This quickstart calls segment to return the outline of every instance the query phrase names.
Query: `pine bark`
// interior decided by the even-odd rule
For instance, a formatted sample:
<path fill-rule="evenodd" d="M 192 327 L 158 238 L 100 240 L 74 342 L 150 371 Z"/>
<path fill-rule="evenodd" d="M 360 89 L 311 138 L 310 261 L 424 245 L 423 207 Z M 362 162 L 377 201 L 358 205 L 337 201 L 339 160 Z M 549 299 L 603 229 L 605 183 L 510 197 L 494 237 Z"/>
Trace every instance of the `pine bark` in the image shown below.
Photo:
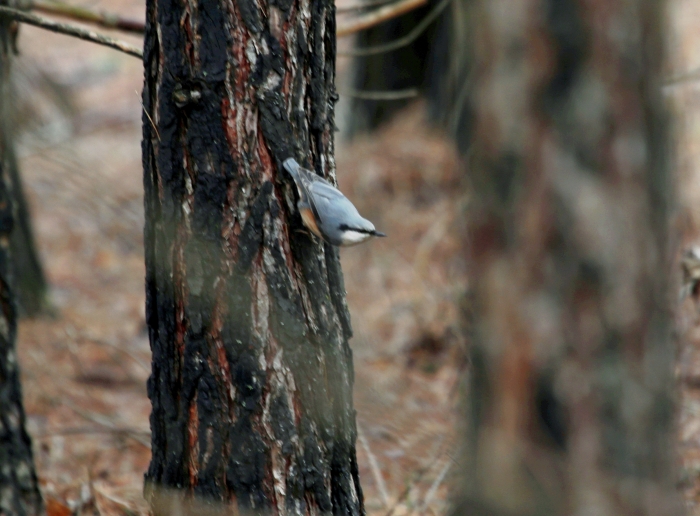
<path fill-rule="evenodd" d="M 465 479 L 455 514 L 485 515 L 592 514 L 601 516 L 681 514 L 674 490 L 673 375 L 674 345 L 670 337 L 669 268 L 667 241 L 669 205 L 668 126 L 660 90 L 664 35 L 664 2 L 629 0 L 594 2 L 579 0 L 481 0 L 471 2 L 468 17 L 476 57 L 470 100 L 475 119 L 469 165 L 473 208 L 468 216 L 473 289 L 473 349 L 468 398 Z"/>
<path fill-rule="evenodd" d="M 19 368 L 15 346 L 17 333 L 16 292 L 14 282 L 10 241 L 16 218 L 11 168 L 14 157 L 12 133 L 9 124 L 9 82 L 10 66 L 15 31 L 11 31 L 9 20 L 0 20 L 0 514 L 5 515 L 29 516 L 43 514 L 43 506 L 33 460 L 31 440 L 25 428 L 26 419 L 22 399 Z"/>
<path fill-rule="evenodd" d="M 232 510 L 284 514 L 364 514 L 355 450 L 356 431 L 352 398 L 351 328 L 337 249 L 324 245 L 302 230 L 290 178 L 283 174 L 281 164 L 289 156 L 334 182 L 335 17 L 333 0 L 147 1 L 143 137 L 147 321 L 154 361 L 147 391 L 152 402 L 152 460 L 146 475 L 147 494 L 155 505 L 159 489 L 171 488 L 201 499 L 223 503 Z M 167 514 L 167 509 L 153 506 L 156 513 Z"/>

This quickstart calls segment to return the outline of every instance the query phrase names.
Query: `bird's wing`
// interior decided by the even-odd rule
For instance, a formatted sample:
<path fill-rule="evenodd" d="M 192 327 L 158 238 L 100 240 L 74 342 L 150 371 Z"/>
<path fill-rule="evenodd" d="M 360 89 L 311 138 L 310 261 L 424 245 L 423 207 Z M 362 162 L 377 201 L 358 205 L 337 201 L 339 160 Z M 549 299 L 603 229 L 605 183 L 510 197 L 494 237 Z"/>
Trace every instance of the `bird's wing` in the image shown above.
<path fill-rule="evenodd" d="M 333 206 L 332 200 L 338 199 L 338 197 L 343 197 L 342 194 L 326 181 L 322 178 L 307 170 L 300 168 L 297 175 L 298 178 L 297 183 L 300 193 L 300 199 L 302 203 L 312 209 L 316 218 L 321 220 L 318 203 L 322 203 L 323 213 L 327 213 Z"/>
<path fill-rule="evenodd" d="M 299 205 L 300 209 L 305 208 L 311 209 L 319 225 L 328 224 L 339 226 L 346 220 L 350 218 L 356 221 L 364 221 L 353 204 L 337 189 L 324 179 L 299 165 L 288 168 L 298 187 L 300 200 Z"/>
<path fill-rule="evenodd" d="M 300 168 L 298 172 L 299 172 L 299 177 L 301 181 L 310 185 L 324 186 L 337 191 L 330 183 L 320 176 L 311 171 L 306 169 Z M 309 188 L 309 186 L 306 187 Z"/>
<path fill-rule="evenodd" d="M 313 208 L 317 217 L 324 223 L 333 223 L 339 225 L 345 220 L 349 218 L 356 220 L 362 219 L 354 205 L 338 190 L 325 181 L 315 181 L 309 185 L 309 190 L 313 195 L 310 196 L 312 201 L 316 203 Z M 319 213 L 323 213 L 326 219 L 319 217 Z"/>

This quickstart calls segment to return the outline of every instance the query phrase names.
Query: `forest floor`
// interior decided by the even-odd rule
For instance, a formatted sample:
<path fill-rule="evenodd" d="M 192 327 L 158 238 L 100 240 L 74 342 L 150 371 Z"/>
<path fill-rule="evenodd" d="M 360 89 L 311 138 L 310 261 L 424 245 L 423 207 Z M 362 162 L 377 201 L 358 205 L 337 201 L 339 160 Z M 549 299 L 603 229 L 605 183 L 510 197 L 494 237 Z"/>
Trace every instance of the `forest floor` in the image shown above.
<path fill-rule="evenodd" d="M 20 55 L 15 67 L 23 129 L 20 144 L 21 170 L 30 202 L 39 249 L 50 282 L 54 316 L 21 321 L 18 342 L 29 431 L 34 439 L 37 469 L 51 516 L 62 515 L 77 508 L 80 514 L 146 514 L 142 478 L 150 460 L 149 405 L 145 388 L 150 366 L 150 351 L 144 323 L 144 271 L 142 238 L 141 105 L 142 68 L 139 61 L 109 49 L 23 26 L 19 38 Z M 338 177 L 342 188 L 365 215 L 391 236 L 340 252 L 355 335 L 351 342 L 354 351 L 356 378 L 355 401 L 359 426 L 358 457 L 368 515 L 445 514 L 449 478 L 454 466 L 454 427 L 463 354 L 457 326 L 457 303 L 466 286 L 458 228 L 463 198 L 457 157 L 443 137 L 426 129 L 423 106 L 418 102 L 377 135 L 337 147 Z M 103 7 L 137 18 L 144 16 L 141 1 L 102 2 Z M 138 45 L 139 39 L 120 36 Z"/>
<path fill-rule="evenodd" d="M 68 507 L 84 514 L 146 514 L 142 493 L 143 475 L 150 460 L 148 416 L 151 409 L 144 386 L 149 373 L 150 354 L 144 319 L 143 208 L 140 140 L 142 71 L 140 61 L 104 48 L 23 26 L 19 38 L 20 56 L 15 66 L 24 124 L 20 147 L 22 173 L 31 205 L 39 248 L 50 283 L 54 316 L 21 321 L 18 344 L 29 430 L 34 440 L 38 473 L 51 516 L 65 515 Z M 338 146 L 338 178 L 342 188 L 368 218 L 390 237 L 340 252 L 355 335 L 352 341 L 356 374 L 355 400 L 360 434 L 357 450 L 368 515 L 446 514 L 450 474 L 455 470 L 455 427 L 463 362 L 457 307 L 468 282 L 461 257 L 460 220 L 466 200 L 457 156 L 442 136 L 427 127 L 423 105 L 418 101 L 377 134 Z M 684 474 L 682 482 L 689 504 L 700 515 L 700 310 L 690 299 L 678 310 L 680 400 L 679 439 Z M 666 90 L 677 109 L 677 158 L 680 199 L 678 222 L 681 250 L 700 241 L 700 82 L 687 81 Z M 692 0 L 674 0 L 671 21 L 674 31 L 670 75 L 700 67 L 700 5 Z M 143 17 L 142 0 L 90 2 L 135 18 Z"/>

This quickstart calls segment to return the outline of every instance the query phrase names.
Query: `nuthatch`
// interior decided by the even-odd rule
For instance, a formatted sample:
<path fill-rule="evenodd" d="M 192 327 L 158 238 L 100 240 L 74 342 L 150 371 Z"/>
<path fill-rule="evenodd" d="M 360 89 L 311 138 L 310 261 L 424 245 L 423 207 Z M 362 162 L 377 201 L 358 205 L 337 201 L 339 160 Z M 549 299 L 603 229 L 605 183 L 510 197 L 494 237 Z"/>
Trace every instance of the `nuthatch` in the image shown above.
<path fill-rule="evenodd" d="M 362 217 L 352 203 L 337 189 L 325 180 L 311 171 L 303 169 L 293 158 L 289 158 L 284 161 L 283 166 L 293 178 L 297 187 L 299 198 L 297 205 L 304 225 L 319 238 L 335 246 L 352 246 L 363 242 L 374 236 L 379 237 L 386 237 L 384 233 L 378 232 L 370 221 Z"/>

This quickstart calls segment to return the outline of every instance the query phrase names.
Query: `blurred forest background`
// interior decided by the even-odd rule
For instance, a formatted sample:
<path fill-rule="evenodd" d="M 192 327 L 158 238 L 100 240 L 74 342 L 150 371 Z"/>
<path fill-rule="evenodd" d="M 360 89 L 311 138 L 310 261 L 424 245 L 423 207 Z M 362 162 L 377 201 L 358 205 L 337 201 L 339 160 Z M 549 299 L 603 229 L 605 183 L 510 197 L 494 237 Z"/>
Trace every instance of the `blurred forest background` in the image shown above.
<path fill-rule="evenodd" d="M 150 353 L 144 318 L 143 212 L 141 154 L 141 112 L 142 65 L 139 60 L 104 48 L 23 25 L 18 40 L 19 54 L 13 68 L 18 110 L 18 154 L 38 246 L 50 286 L 51 317 L 22 320 L 17 341 L 29 431 L 34 441 L 36 466 L 49 514 L 58 515 L 77 508 L 87 514 L 146 514 L 142 478 L 150 460 L 148 416 L 151 408 L 144 389 L 150 369 Z M 427 122 L 425 102 L 412 100 L 374 134 L 348 140 L 342 132 L 337 137 L 338 184 L 365 216 L 391 237 L 340 252 L 354 329 L 355 399 L 359 431 L 358 458 L 368 514 L 446 514 L 450 476 L 455 469 L 455 424 L 458 418 L 459 381 L 466 364 L 459 326 L 459 301 L 468 284 L 463 258 L 464 196 L 461 161 L 451 141 Z M 679 202 L 674 220 L 678 256 L 700 242 L 700 73 L 668 85 L 665 92 L 675 113 L 675 169 Z M 681 394 L 678 434 L 683 471 L 681 482 L 689 506 L 700 515 L 700 336 L 700 312 L 692 296 L 684 299 L 677 314 L 680 351 L 677 369 Z M 700 66 L 700 4 L 691 0 L 671 0 L 669 79 Z M 144 15 L 142 0 L 102 0 L 83 4 L 139 19 Z M 350 91 L 349 58 L 338 57 L 339 93 Z M 341 104 L 337 124 L 343 130 L 350 129 Z M 339 40 L 339 50 L 351 48 L 352 38 Z M 141 38 L 120 34 L 121 38 L 140 46 Z"/>

